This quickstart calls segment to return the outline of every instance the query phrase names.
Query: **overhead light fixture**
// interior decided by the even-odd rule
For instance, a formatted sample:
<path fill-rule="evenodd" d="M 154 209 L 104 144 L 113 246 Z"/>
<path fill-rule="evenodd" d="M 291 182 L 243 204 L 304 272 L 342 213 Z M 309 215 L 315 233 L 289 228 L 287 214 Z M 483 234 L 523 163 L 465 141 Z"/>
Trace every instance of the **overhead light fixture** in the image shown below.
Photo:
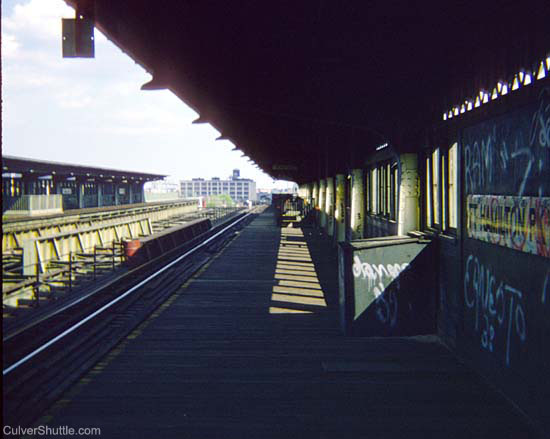
<path fill-rule="evenodd" d="M 515 75 L 514 78 L 512 85 L 512 91 L 519 89 L 520 85 L 518 84 L 520 84 L 518 79 L 518 75 Z"/>
<path fill-rule="evenodd" d="M 538 71 L 537 78 L 537 80 L 543 79 L 546 75 L 544 63 L 544 61 L 543 60 L 540 64 Z"/>

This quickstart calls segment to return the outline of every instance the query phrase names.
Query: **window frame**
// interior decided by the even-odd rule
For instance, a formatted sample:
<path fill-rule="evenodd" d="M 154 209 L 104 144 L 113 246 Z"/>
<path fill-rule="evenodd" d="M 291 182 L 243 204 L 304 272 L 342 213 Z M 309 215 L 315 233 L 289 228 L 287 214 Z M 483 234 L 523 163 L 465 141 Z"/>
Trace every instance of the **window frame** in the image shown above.
<path fill-rule="evenodd" d="M 423 158 L 424 174 L 423 178 L 422 221 L 425 230 L 456 236 L 457 233 L 460 211 L 458 185 L 459 185 L 459 162 L 458 142 L 454 141 L 444 146 L 439 145 L 428 148 L 424 151 Z M 450 159 L 453 146 L 455 148 L 454 165 L 454 177 L 451 183 Z M 454 224 L 451 226 L 451 215 L 454 211 Z M 437 179 L 437 185 L 434 177 L 434 171 L 438 172 Z M 451 188 L 454 194 L 454 199 L 450 199 Z M 433 162 L 437 159 L 437 163 Z"/>

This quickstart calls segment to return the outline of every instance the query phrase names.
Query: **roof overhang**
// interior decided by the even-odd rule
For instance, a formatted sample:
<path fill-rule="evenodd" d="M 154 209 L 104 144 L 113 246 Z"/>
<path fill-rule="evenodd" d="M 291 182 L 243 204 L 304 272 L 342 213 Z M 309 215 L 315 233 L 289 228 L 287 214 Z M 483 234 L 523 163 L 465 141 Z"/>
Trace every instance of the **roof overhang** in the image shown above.
<path fill-rule="evenodd" d="M 87 15 L 92 15 L 97 27 L 110 39 L 154 76 L 144 89 L 168 88 L 200 114 L 200 121 L 209 122 L 271 176 L 305 183 L 340 168 L 360 163 L 380 145 L 389 141 L 396 150 L 416 148 L 426 130 L 441 119 L 441 115 L 453 104 L 546 56 L 550 47 L 549 16 L 544 4 L 524 6 L 519 2 L 491 3 L 395 1 L 327 2 L 316 0 L 269 2 L 246 1 L 228 2 L 134 0 L 130 2 L 114 2 L 110 0 L 66 0 Z"/>

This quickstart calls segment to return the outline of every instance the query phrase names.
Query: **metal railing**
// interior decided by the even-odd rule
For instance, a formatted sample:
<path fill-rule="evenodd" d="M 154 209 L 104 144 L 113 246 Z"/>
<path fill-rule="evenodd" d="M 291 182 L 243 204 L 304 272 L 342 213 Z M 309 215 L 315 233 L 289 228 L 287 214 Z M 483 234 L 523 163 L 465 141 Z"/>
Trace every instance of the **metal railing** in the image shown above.
<path fill-rule="evenodd" d="M 14 265 L 14 271 L 7 269 L 3 271 L 3 306 L 10 306 L 16 308 L 22 305 L 35 307 L 40 305 L 40 298 L 54 297 L 58 292 L 65 293 L 90 282 L 94 282 L 106 273 L 115 271 L 126 259 L 124 249 L 124 241 L 114 241 L 102 245 L 95 245 L 62 254 L 57 258 L 25 265 Z"/>
<path fill-rule="evenodd" d="M 61 194 L 52 194 L 48 195 L 23 195 L 16 197 L 4 197 L 2 203 L 2 209 L 3 213 L 14 212 L 27 212 L 51 210 L 61 211 L 63 208 L 63 198 Z"/>

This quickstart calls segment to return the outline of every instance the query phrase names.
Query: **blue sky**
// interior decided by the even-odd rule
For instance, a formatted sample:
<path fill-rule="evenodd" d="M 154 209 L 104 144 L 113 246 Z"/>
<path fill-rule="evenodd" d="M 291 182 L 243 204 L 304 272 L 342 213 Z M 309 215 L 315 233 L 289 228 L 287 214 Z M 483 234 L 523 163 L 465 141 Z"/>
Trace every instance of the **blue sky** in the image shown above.
<path fill-rule="evenodd" d="M 228 141 L 213 141 L 220 134 L 208 124 L 191 125 L 197 114 L 169 91 L 141 91 L 140 86 L 152 77 L 96 30 L 94 59 L 62 59 L 61 54 L 61 17 L 74 17 L 74 11 L 61 0 L 2 0 L 2 71 L 3 125 L 2 144 L 3 154 L 128 170 L 168 174 L 173 179 L 200 177 L 228 177 L 233 168 L 240 168 L 241 176 L 255 179 L 261 188 L 271 188 L 274 181 L 243 158 L 241 151 L 231 151 L 233 144 Z M 276 187 L 286 187 L 289 183 L 277 182 Z"/>

